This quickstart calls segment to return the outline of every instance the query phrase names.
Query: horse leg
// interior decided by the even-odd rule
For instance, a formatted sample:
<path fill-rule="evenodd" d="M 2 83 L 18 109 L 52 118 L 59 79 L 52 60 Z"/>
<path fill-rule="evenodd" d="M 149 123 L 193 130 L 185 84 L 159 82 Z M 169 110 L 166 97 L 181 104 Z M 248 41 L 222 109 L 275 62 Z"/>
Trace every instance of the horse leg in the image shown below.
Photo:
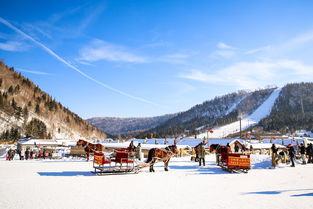
<path fill-rule="evenodd" d="M 87 162 L 89 162 L 89 152 L 85 153 L 87 154 Z"/>
<path fill-rule="evenodd" d="M 167 161 L 164 161 L 164 165 L 165 167 L 164 166 L 165 171 L 169 171 L 168 168 L 168 166 L 169 160 L 165 160 Z"/>
<path fill-rule="evenodd" d="M 148 171 L 153 172 L 155 172 L 154 167 L 155 162 L 156 164 L 156 160 L 154 157 L 153 159 L 150 163 L 150 170 Z"/>

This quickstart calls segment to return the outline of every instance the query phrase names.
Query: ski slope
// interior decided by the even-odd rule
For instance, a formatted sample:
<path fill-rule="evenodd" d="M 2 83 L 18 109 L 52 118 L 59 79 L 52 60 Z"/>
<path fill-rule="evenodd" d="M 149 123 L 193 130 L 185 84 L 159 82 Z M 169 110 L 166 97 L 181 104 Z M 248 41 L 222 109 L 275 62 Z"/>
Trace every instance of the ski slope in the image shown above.
<path fill-rule="evenodd" d="M 241 120 L 241 124 L 242 130 L 244 130 L 256 124 L 262 119 L 268 116 L 270 113 L 275 102 L 279 95 L 281 91 L 281 88 L 277 88 L 279 89 L 274 90 L 265 102 L 260 106 L 250 115 L 246 117 L 245 117 Z M 200 138 L 208 137 L 211 138 L 217 138 L 226 137 L 227 135 L 235 133 L 240 131 L 240 122 L 238 119 L 238 121 L 213 129 L 214 133 L 203 133 L 198 135 L 197 137 Z"/>

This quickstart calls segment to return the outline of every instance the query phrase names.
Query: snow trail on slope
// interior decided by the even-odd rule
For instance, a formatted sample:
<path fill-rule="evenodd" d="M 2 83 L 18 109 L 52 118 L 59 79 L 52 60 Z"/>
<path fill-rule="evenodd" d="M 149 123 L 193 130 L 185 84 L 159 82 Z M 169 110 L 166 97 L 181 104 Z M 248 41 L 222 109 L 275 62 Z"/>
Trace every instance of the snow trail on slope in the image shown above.
<path fill-rule="evenodd" d="M 270 113 L 275 102 L 279 95 L 281 91 L 281 88 L 279 88 L 274 90 L 271 94 L 263 103 L 263 104 L 258 107 L 251 115 L 246 117 L 241 120 L 241 129 L 243 130 L 248 128 L 253 125 L 257 124 L 260 120 L 268 116 Z M 208 136 L 210 138 L 215 138 L 226 137 L 227 135 L 235 133 L 240 131 L 240 121 L 237 121 L 232 123 L 213 129 L 214 133 L 203 133 L 198 135 L 198 138 L 203 138 Z"/>

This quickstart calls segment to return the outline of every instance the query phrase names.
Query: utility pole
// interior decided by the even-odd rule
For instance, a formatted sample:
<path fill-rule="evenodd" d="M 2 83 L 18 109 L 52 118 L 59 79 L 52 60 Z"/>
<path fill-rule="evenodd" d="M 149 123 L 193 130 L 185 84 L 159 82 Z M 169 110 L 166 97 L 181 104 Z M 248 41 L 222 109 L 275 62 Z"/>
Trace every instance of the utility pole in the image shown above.
<path fill-rule="evenodd" d="M 240 139 L 242 135 L 242 123 L 241 125 L 242 113 L 240 112 L 238 112 L 238 114 L 240 125 Z"/>

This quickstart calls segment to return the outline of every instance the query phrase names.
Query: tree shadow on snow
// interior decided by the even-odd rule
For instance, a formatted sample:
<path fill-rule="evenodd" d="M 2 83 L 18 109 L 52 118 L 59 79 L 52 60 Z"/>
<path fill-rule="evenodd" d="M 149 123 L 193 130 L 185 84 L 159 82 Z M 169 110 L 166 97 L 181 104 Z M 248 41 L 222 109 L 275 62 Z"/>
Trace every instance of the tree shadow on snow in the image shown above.
<path fill-rule="evenodd" d="M 63 171 L 61 172 L 36 172 L 41 176 L 93 176 L 96 174 L 94 174 L 89 171 Z"/>

